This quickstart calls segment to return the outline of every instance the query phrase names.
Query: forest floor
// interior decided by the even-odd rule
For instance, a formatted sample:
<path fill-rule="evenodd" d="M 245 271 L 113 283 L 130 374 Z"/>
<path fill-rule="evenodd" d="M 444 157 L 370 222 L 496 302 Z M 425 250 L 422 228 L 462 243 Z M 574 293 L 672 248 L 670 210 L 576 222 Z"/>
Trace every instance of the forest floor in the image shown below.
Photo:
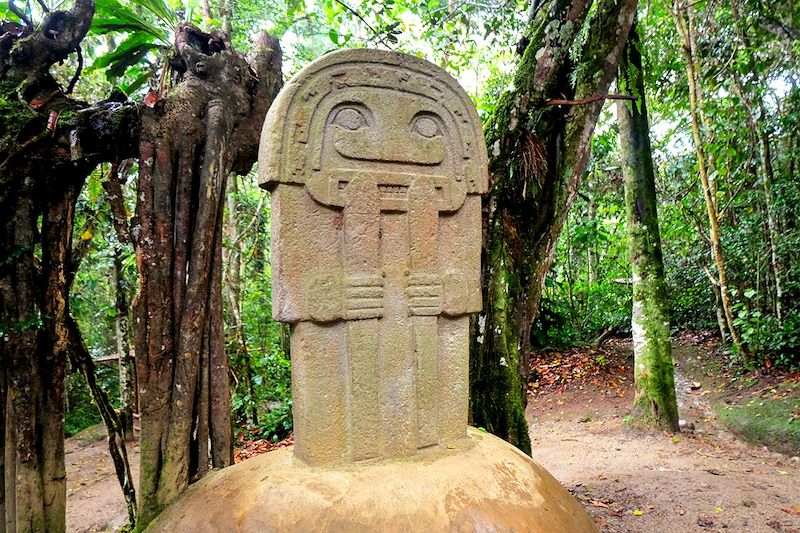
<path fill-rule="evenodd" d="M 600 349 L 582 348 L 541 354 L 534 369 L 528 410 L 534 459 L 543 465 L 580 500 L 602 532 L 681 532 L 721 530 L 746 533 L 769 532 L 800 532 L 800 464 L 798 442 L 776 430 L 746 431 L 747 435 L 791 453 L 782 454 L 737 436 L 719 421 L 730 411 L 745 408 L 766 411 L 775 403 L 795 410 L 771 428 L 778 430 L 791 423 L 790 429 L 800 433 L 800 418 L 796 410 L 800 393 L 800 376 L 779 372 L 753 372 L 738 376 L 728 369 L 715 343 L 702 335 L 686 334 L 672 340 L 676 366 L 676 387 L 683 428 L 681 434 L 641 432 L 626 424 L 633 398 L 632 351 L 630 339 L 611 339 Z"/>
<path fill-rule="evenodd" d="M 76 533 L 110 531 L 116 531 L 127 523 L 127 517 L 125 501 L 116 476 L 114 466 L 109 453 L 105 428 L 102 423 L 87 429 L 66 440 L 65 453 L 67 476 L 67 531 Z M 138 487 L 139 461 L 139 449 L 137 444 L 128 444 L 127 451 L 136 487 Z"/>
<path fill-rule="evenodd" d="M 580 348 L 539 354 L 531 382 L 528 412 L 535 460 L 544 466 L 579 499 L 603 532 L 651 532 L 658 533 L 724 530 L 745 533 L 800 532 L 800 464 L 798 443 L 782 433 L 747 422 L 768 417 L 769 408 L 779 405 L 793 410 L 776 425 L 800 433 L 800 376 L 773 371 L 736 375 L 727 368 L 714 342 L 702 334 L 685 334 L 674 339 L 673 348 L 677 366 L 677 388 L 681 417 L 685 423 L 681 434 L 640 432 L 626 425 L 633 397 L 632 352 L 630 340 L 610 339 L 600 349 Z M 103 428 L 96 426 L 67 440 L 66 450 L 68 494 L 67 523 L 69 532 L 113 531 L 125 523 L 124 503 L 107 450 Z M 236 452 L 237 462 L 276 447 L 264 441 L 245 441 Z M 770 444 L 774 449 L 746 442 L 721 423 L 721 419 L 748 436 Z M 129 450 L 134 477 L 138 477 L 138 446 Z M 749 410 L 756 411 L 751 417 L 726 415 Z"/>

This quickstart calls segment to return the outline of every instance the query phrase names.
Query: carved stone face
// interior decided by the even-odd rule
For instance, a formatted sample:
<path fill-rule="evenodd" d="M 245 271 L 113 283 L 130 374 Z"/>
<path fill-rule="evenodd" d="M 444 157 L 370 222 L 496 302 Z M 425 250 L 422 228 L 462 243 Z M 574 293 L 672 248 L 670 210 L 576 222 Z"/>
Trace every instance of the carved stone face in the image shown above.
<path fill-rule="evenodd" d="M 479 120 L 469 99 L 455 81 L 440 70 L 416 58 L 351 49 L 345 53 L 333 54 L 311 65 L 284 89 L 272 107 L 265 124 L 260 163 L 262 184 L 287 183 L 303 184 L 316 201 L 332 207 L 344 207 L 347 185 L 359 176 L 374 182 L 380 191 L 380 210 L 385 211 L 406 211 L 408 188 L 423 179 L 425 189 L 432 189 L 439 212 L 457 212 L 468 194 L 480 194 L 487 190 L 486 154 Z"/>
<path fill-rule="evenodd" d="M 346 101 L 336 105 L 329 114 L 325 130 L 325 143 L 330 144 L 338 158 L 332 153 L 324 154 L 332 165 L 350 166 L 344 160 L 368 161 L 380 164 L 391 164 L 396 167 L 423 167 L 440 166 L 445 158 L 445 144 L 442 137 L 450 137 L 449 131 L 435 105 L 426 105 L 418 100 L 413 100 L 395 91 L 386 90 L 378 94 L 366 94 L 358 100 Z M 426 173 L 427 168 L 407 168 L 413 172 Z"/>
<path fill-rule="evenodd" d="M 306 185 L 317 200 L 330 205 L 343 205 L 348 183 L 358 176 L 369 176 L 380 191 L 381 211 L 407 211 L 408 189 L 414 180 L 427 179 L 435 192 L 440 210 L 455 210 L 463 203 L 466 190 L 455 164 L 460 146 L 454 117 L 438 102 L 401 91 L 385 88 L 354 87 L 335 92 L 322 101 L 312 120 L 312 134 L 319 132 L 319 144 L 310 146 L 310 167 L 314 170 Z"/>

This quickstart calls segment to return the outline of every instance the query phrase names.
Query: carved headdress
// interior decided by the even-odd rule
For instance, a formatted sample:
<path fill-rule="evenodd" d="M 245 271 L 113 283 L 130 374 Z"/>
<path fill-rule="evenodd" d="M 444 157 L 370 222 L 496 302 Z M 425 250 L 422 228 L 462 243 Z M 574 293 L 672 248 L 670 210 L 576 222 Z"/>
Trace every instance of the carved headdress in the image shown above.
<path fill-rule="evenodd" d="M 284 183 L 305 184 L 314 198 L 323 204 L 342 207 L 345 201 L 341 192 L 358 173 L 369 172 L 378 182 L 381 192 L 381 210 L 406 210 L 406 192 L 413 176 L 429 176 L 440 198 L 439 211 L 454 211 L 460 207 L 466 194 L 482 194 L 487 190 L 487 156 L 479 121 L 469 97 L 452 77 L 426 61 L 412 56 L 362 49 L 352 49 L 330 54 L 311 64 L 290 82 L 272 105 L 264 125 L 259 163 L 262 186 Z"/>

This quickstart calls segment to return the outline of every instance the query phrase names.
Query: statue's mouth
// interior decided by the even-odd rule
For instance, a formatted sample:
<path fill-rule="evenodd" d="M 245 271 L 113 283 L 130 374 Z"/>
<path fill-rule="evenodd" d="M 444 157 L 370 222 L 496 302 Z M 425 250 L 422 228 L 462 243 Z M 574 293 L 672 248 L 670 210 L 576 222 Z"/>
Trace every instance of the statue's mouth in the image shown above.
<path fill-rule="evenodd" d="M 378 187 L 381 199 L 394 199 L 407 200 L 408 194 L 409 186 L 405 185 L 401 185 L 379 184 Z M 338 190 L 343 191 L 345 190 L 349 182 L 344 180 L 338 180 Z"/>
<path fill-rule="evenodd" d="M 380 192 L 380 197 L 383 199 L 407 199 L 409 187 L 404 185 L 383 185 L 379 184 L 378 188 Z"/>
<path fill-rule="evenodd" d="M 410 187 L 415 180 L 420 179 L 429 181 L 434 191 L 434 200 L 444 200 L 444 189 L 451 180 L 439 175 L 420 174 L 400 172 L 345 169 L 339 169 L 329 172 L 330 193 L 339 195 L 343 194 L 350 182 L 360 176 L 366 176 L 376 183 L 382 203 L 381 210 L 391 210 L 406 211 Z"/>

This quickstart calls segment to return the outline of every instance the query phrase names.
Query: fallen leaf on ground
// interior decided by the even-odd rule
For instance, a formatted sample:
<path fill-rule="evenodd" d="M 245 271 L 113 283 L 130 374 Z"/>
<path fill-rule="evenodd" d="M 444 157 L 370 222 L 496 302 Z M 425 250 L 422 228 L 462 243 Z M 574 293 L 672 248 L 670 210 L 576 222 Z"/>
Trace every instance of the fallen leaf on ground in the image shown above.
<path fill-rule="evenodd" d="M 710 517 L 704 516 L 699 516 L 697 520 L 697 522 L 698 526 L 709 529 L 715 528 L 714 520 Z"/>

